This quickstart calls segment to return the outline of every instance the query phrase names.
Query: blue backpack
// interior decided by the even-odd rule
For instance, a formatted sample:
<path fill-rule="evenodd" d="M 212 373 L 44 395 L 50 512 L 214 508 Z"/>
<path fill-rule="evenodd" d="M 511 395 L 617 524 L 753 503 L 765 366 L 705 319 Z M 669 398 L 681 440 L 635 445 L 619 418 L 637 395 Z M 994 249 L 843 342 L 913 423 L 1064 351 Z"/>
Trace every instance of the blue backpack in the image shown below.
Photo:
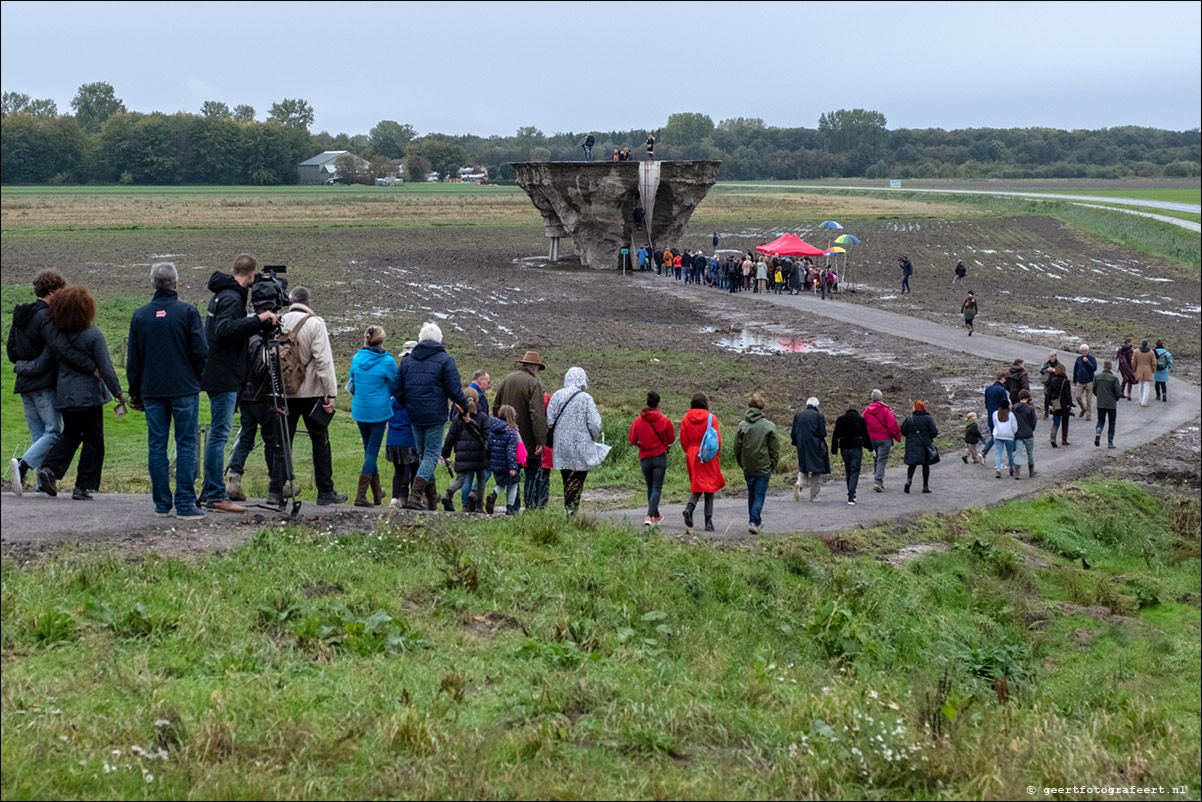
<path fill-rule="evenodd" d="M 713 459 L 718 455 L 719 449 L 719 439 L 717 430 L 712 426 L 713 416 L 710 412 L 706 429 L 699 446 L 698 456 L 700 463 L 705 463 Z"/>

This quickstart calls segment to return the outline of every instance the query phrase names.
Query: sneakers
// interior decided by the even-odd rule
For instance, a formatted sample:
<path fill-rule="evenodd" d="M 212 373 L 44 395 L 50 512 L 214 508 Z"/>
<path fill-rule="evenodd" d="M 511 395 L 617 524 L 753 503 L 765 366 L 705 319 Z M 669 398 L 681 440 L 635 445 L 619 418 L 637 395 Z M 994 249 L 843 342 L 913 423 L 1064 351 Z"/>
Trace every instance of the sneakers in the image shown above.
<path fill-rule="evenodd" d="M 281 493 L 271 493 L 269 492 L 265 499 L 265 505 L 273 507 L 280 508 L 284 508 L 284 499 Z"/>
<path fill-rule="evenodd" d="M 757 534 L 761 531 L 758 526 L 754 524 L 749 524 L 748 529 L 749 534 Z"/>
<path fill-rule="evenodd" d="M 1113 442 L 1109 442 L 1107 448 L 1110 449 L 1115 449 L 1117 448 L 1114 444 Z"/>
<path fill-rule="evenodd" d="M 882 485 L 873 485 L 873 491 L 879 493 L 883 493 L 884 489 Z"/>
<path fill-rule="evenodd" d="M 850 506 L 856 506 L 856 501 L 852 500 L 850 500 L 846 503 Z"/>
<path fill-rule="evenodd" d="M 176 518 L 180 520 L 203 520 L 206 516 L 205 512 L 197 507 L 196 507 L 188 511 L 177 510 Z"/>
<path fill-rule="evenodd" d="M 171 514 L 171 510 L 164 511 L 156 510 L 154 514 L 156 518 L 168 518 Z"/>
<path fill-rule="evenodd" d="M 996 469 L 995 472 L 995 478 L 1000 479 L 1001 477 L 1000 469 Z"/>
<path fill-rule="evenodd" d="M 651 516 L 645 516 L 643 524 L 646 527 L 650 527 L 653 525 Z"/>
<path fill-rule="evenodd" d="M 57 497 L 57 493 L 56 479 L 52 471 L 42 466 L 37 473 L 38 485 L 41 490 L 51 497 Z"/>
<path fill-rule="evenodd" d="M 72 490 L 72 500 L 94 500 L 93 491 L 92 490 L 76 487 Z"/>
<path fill-rule="evenodd" d="M 795 484 L 793 487 L 793 496 L 795 502 L 800 502 L 801 494 L 801 489 L 800 484 Z"/>
<path fill-rule="evenodd" d="M 208 510 L 219 512 L 239 514 L 247 512 L 248 508 L 227 499 L 215 502 L 210 502 L 206 505 Z"/>
<path fill-rule="evenodd" d="M 24 470 L 22 470 L 22 463 L 20 459 L 16 458 L 12 458 L 9 463 L 10 471 L 12 478 L 12 489 L 14 494 L 19 498 L 23 492 L 23 484 Z"/>
<path fill-rule="evenodd" d="M 1100 447 L 1100 434 L 1099 434 L 1095 436 L 1094 443 L 1095 447 Z"/>

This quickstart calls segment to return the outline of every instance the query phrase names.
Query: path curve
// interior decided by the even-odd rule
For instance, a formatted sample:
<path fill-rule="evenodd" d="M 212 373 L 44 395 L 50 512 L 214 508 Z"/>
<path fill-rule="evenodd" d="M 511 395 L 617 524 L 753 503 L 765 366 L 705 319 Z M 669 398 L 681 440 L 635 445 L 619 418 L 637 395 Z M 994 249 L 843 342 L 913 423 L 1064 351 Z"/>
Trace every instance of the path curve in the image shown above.
<path fill-rule="evenodd" d="M 1166 403 L 1153 400 L 1146 409 L 1134 402 L 1120 401 L 1117 415 L 1116 450 L 1093 446 L 1094 422 L 1074 418 L 1070 425 L 1070 447 L 1051 449 L 1047 441 L 1051 421 L 1039 420 L 1035 438 L 1036 478 L 1015 481 L 1003 470 L 1001 479 L 995 479 L 991 451 L 989 468 L 962 464 L 959 450 L 943 455 L 942 462 L 932 468 L 932 495 L 921 495 L 919 482 L 910 496 L 903 493 L 905 468 L 891 468 L 886 474 L 884 494 L 872 492 L 871 457 L 866 451 L 856 506 L 848 506 L 843 477 L 827 477 L 820 503 L 794 502 L 792 494 L 770 495 L 764 507 L 762 533 L 782 533 L 843 531 L 927 513 L 947 513 L 963 508 L 995 504 L 1036 490 L 1053 488 L 1058 482 L 1097 471 L 1108 461 L 1124 459 L 1124 450 L 1140 446 L 1192 422 L 1198 417 L 1202 394 L 1198 386 L 1173 378 L 1168 385 L 1173 399 Z M 931 322 L 880 309 L 810 295 L 784 296 L 742 293 L 736 299 L 760 310 L 768 303 L 861 326 L 868 347 L 875 336 L 913 340 L 990 360 L 1000 369 L 1021 357 L 1029 367 L 1042 365 L 1049 352 L 1046 347 L 986 334 L 967 335 L 962 327 Z M 715 501 L 715 538 L 747 535 L 747 499 L 724 497 L 719 493 Z M 661 505 L 665 531 L 683 532 L 682 504 Z M 936 403 L 934 415 L 941 433 L 962 433 L 964 420 L 950 418 Z M 641 525 L 646 509 L 608 511 L 601 515 Z M 742 474 L 733 462 L 722 466 L 729 488 L 743 484 Z M 907 413 L 905 399 L 885 397 L 901 421 Z M 778 422 L 782 453 L 789 449 L 789 422 Z M 674 282 L 656 281 L 653 275 L 649 285 L 670 292 L 683 292 Z M 829 432 L 844 409 L 823 409 Z M 1071 367 L 1077 355 L 1061 351 L 1060 359 Z M 702 518 L 699 509 L 695 517 L 696 531 L 701 532 Z M 981 373 L 982 388 L 993 379 L 986 380 L 987 366 Z M 1094 352 L 1100 363 L 1113 355 Z M 1037 381 L 1034 391 L 1041 399 L 1042 390 Z M 732 438 L 735 432 L 727 430 L 723 437 Z M 865 403 L 871 387 L 864 387 Z"/>
<path fill-rule="evenodd" d="M 877 192 L 901 191 L 911 193 L 987 195 L 1092 202 L 1092 208 L 1105 208 L 1120 212 L 1141 215 L 1194 231 L 1202 231 L 1202 224 L 1165 215 L 1155 215 L 1101 204 L 1114 204 L 1152 208 L 1196 214 L 1202 214 L 1202 205 L 1144 199 L 1081 195 L 1065 195 L 1048 193 L 988 190 L 910 188 L 892 190 L 887 187 L 867 187 L 835 185 L 760 184 L 718 182 L 715 186 L 784 189 L 831 190 Z M 1091 205 L 1089 202 L 1077 205 Z"/>

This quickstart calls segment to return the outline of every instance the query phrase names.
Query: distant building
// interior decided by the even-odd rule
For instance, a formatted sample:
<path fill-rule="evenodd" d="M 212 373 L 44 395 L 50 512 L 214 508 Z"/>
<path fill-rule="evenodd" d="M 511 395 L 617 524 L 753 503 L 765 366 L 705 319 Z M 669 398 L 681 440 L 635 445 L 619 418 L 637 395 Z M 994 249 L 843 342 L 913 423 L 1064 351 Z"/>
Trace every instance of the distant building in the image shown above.
<path fill-rule="evenodd" d="M 336 176 L 336 169 L 335 162 L 337 158 L 350 152 L 343 150 L 337 151 L 325 151 L 303 162 L 298 165 L 298 184 L 321 184 L 332 183 Z M 365 170 L 369 163 L 360 157 L 350 154 L 358 161 Z"/>
<path fill-rule="evenodd" d="M 474 166 L 476 167 L 462 167 L 458 169 L 458 179 L 463 182 L 478 183 L 486 182 L 488 179 L 488 172 L 486 167 Z"/>

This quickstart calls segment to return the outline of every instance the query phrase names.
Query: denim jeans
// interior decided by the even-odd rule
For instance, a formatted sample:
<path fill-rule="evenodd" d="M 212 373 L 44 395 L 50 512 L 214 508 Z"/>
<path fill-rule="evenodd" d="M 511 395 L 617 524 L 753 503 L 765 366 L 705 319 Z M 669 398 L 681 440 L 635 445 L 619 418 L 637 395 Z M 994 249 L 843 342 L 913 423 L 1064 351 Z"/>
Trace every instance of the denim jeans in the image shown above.
<path fill-rule="evenodd" d="M 228 473 L 241 476 L 245 471 L 246 461 L 254 448 L 259 426 L 256 416 L 247 414 L 246 403 L 241 403 L 240 408 L 240 428 L 228 466 Z"/>
<path fill-rule="evenodd" d="M 879 487 L 883 487 L 885 473 L 890 452 L 894 441 L 890 439 L 882 441 L 872 441 L 871 444 L 875 452 L 874 461 L 874 473 L 873 477 L 874 485 Z"/>
<path fill-rule="evenodd" d="M 416 448 L 420 458 L 417 476 L 428 483 L 434 482 L 435 471 L 440 454 L 443 441 L 444 425 L 422 426 L 412 424 Z"/>
<path fill-rule="evenodd" d="M 855 501 L 859 476 L 861 470 L 863 454 L 862 448 L 858 447 L 853 449 L 841 449 L 841 454 L 845 469 L 845 476 L 849 501 Z"/>
<path fill-rule="evenodd" d="M 744 474 L 748 489 L 748 505 L 749 523 L 757 527 L 763 524 L 761 516 L 771 475 L 767 474 L 762 476 L 751 476 Z"/>
<path fill-rule="evenodd" d="M 211 422 L 204 453 L 204 484 L 200 499 L 201 503 L 210 504 L 227 500 L 224 478 L 224 454 L 231 430 L 238 396 L 238 392 L 209 393 Z"/>
<path fill-rule="evenodd" d="M 168 398 L 143 398 L 148 434 L 148 465 L 155 511 L 159 513 L 167 513 L 174 507 L 169 472 L 168 441 L 173 423 L 176 448 L 176 489 L 174 495 L 174 506 L 178 512 L 192 512 L 196 506 L 195 482 L 196 471 L 199 396 L 195 394 Z"/>
<path fill-rule="evenodd" d="M 1027 459 L 1026 464 L 1034 466 L 1034 437 L 1029 438 L 1016 438 L 1015 443 L 1016 461 L 1021 464 L 1022 460 L 1022 456 L 1021 451 L 1025 450 Z"/>
<path fill-rule="evenodd" d="M 1096 430 L 1097 436 L 1100 436 L 1108 420 L 1108 442 L 1113 444 L 1116 422 L 1116 414 L 1117 410 L 1113 408 L 1104 409 L 1099 407 Z"/>
<path fill-rule="evenodd" d="M 646 486 L 648 503 L 647 510 L 647 517 L 659 518 L 659 506 L 667 465 L 667 453 L 658 456 L 641 459 L 640 464 Z"/>
<path fill-rule="evenodd" d="M 1000 471 L 1003 461 L 1003 450 L 1008 461 L 1008 467 L 1013 468 L 1015 464 L 1014 454 L 1015 452 L 1015 440 L 1004 440 L 994 439 L 997 446 L 995 453 L 995 469 Z"/>
<path fill-rule="evenodd" d="M 48 454 L 61 435 L 63 427 L 61 417 L 55 405 L 56 395 L 54 389 L 45 389 L 21 395 L 25 417 L 32 443 L 21 458 L 34 472 L 42 466 Z"/>
<path fill-rule="evenodd" d="M 379 452 L 388 428 L 388 420 L 376 423 L 369 423 L 357 422 L 364 448 L 365 457 L 361 470 L 361 474 L 371 476 L 378 474 L 378 462 Z"/>
<path fill-rule="evenodd" d="M 466 478 L 462 486 L 461 497 L 461 502 L 462 506 L 467 507 L 469 493 L 476 491 L 478 500 L 483 504 L 485 488 L 492 473 L 486 470 L 482 474 L 483 480 L 479 482 L 476 481 L 476 473 L 471 473 L 465 474 Z"/>

